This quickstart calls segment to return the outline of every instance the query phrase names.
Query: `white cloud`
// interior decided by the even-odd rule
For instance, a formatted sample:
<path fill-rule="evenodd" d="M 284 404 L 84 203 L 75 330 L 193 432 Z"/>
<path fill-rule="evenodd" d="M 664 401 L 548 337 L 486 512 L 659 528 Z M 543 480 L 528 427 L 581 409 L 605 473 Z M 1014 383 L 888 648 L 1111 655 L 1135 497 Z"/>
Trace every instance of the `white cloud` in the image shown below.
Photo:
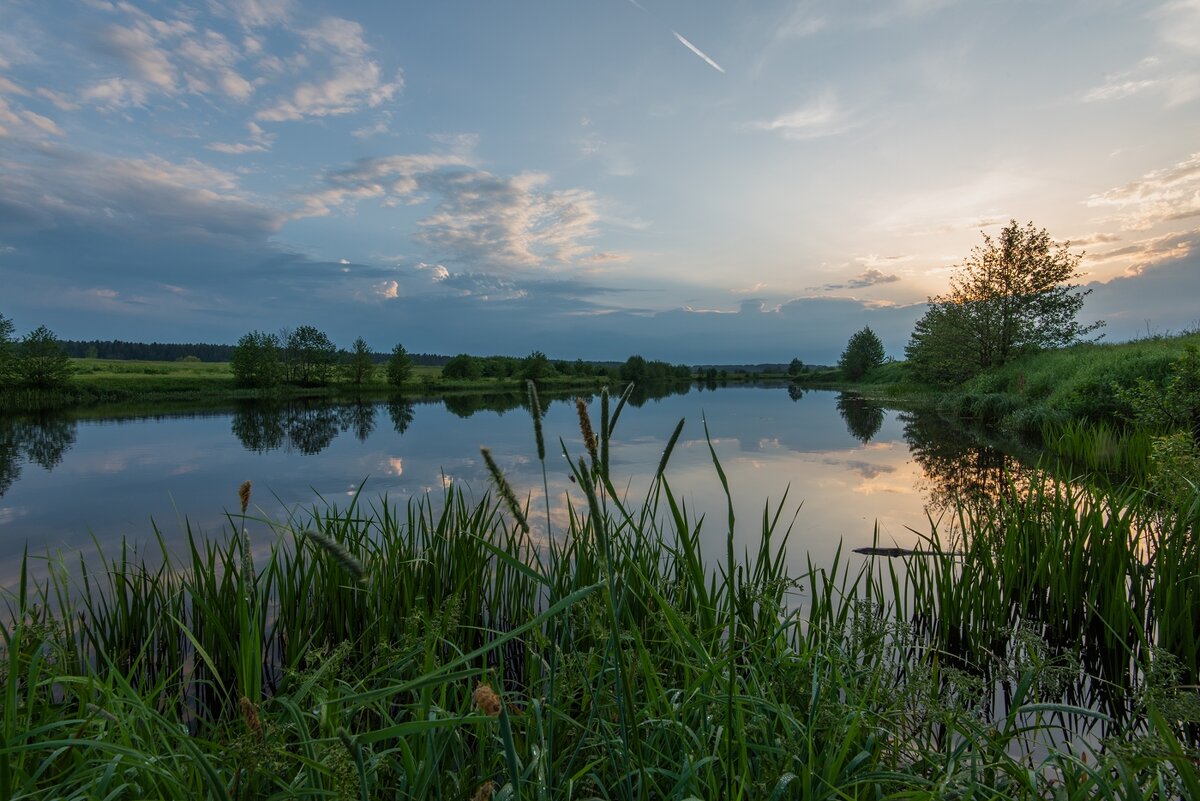
<path fill-rule="evenodd" d="M 775 132 L 787 139 L 800 141 L 818 138 L 842 133 L 853 126 L 849 116 L 841 107 L 834 92 L 826 92 L 810 102 L 793 111 L 781 115 L 771 120 L 750 123 L 748 127 L 753 130 Z"/>
<path fill-rule="evenodd" d="M 149 93 L 141 83 L 118 77 L 112 77 L 92 83 L 82 91 L 82 98 L 106 110 L 114 110 L 137 106 L 143 106 L 146 102 Z"/>
<path fill-rule="evenodd" d="M 238 155 L 256 152 L 265 152 L 269 150 L 276 136 L 265 132 L 260 126 L 253 122 L 249 122 L 247 126 L 250 136 L 249 141 L 234 143 L 210 143 L 207 148 L 214 151 L 230 155 Z"/>
<path fill-rule="evenodd" d="M 377 296 L 384 299 L 396 299 L 399 295 L 399 285 L 397 281 L 393 280 L 387 280 L 375 284 L 374 291 Z"/>
<path fill-rule="evenodd" d="M 323 56 L 329 63 L 330 76 L 322 80 L 301 82 L 290 94 L 258 112 L 257 118 L 266 121 L 292 121 L 310 117 L 337 116 L 356 112 L 364 108 L 374 108 L 391 99 L 404 88 L 402 73 L 398 72 L 388 81 L 379 63 L 368 57 L 372 49 L 364 40 L 362 26 L 352 21 L 330 16 L 316 26 L 302 32 L 308 52 Z"/>
<path fill-rule="evenodd" d="M 1116 221 L 1126 229 L 1144 230 L 1165 222 L 1185 219 L 1200 216 L 1200 151 L 1174 165 L 1148 173 L 1141 179 L 1090 197 L 1085 204 L 1090 207 L 1112 208 L 1117 210 Z"/>
<path fill-rule="evenodd" d="M 725 72 L 724 68 L 697 47 L 691 42 L 676 31 L 671 31 L 678 41 L 713 68 L 722 73 Z"/>

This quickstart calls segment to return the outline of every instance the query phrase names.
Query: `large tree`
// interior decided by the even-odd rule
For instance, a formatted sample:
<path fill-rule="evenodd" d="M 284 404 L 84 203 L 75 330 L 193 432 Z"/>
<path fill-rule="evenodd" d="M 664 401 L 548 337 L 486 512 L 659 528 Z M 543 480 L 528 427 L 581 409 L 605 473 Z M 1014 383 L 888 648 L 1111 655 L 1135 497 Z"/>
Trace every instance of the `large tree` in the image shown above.
<path fill-rule="evenodd" d="M 310 325 L 303 325 L 291 331 L 286 341 L 286 355 L 290 380 L 302 386 L 319 386 L 328 384 L 331 378 L 337 353 L 337 349 L 325 333 Z"/>
<path fill-rule="evenodd" d="M 849 379 L 859 379 L 872 369 L 882 364 L 885 354 L 882 342 L 869 326 L 865 326 L 851 337 L 839 360 L 839 366 Z"/>
<path fill-rule="evenodd" d="M 402 344 L 396 344 L 388 360 L 386 370 L 388 383 L 399 390 L 410 378 L 412 371 L 412 361 Z"/>
<path fill-rule="evenodd" d="M 281 382 L 283 375 L 279 341 L 276 335 L 258 331 L 251 331 L 241 337 L 234 348 L 230 358 L 230 365 L 236 386 L 261 389 L 275 387 Z"/>
<path fill-rule="evenodd" d="M 343 357 L 343 374 L 347 382 L 360 386 L 372 378 L 374 371 L 374 363 L 372 354 L 368 345 L 362 337 L 358 337 L 352 345 L 352 350 Z"/>
<path fill-rule="evenodd" d="M 1083 255 L 1070 253 L 1069 243 L 1055 244 L 1045 229 L 1037 229 L 1032 222 L 1022 227 L 1013 219 L 995 239 L 984 233 L 984 245 L 976 247 L 951 279 L 949 293 L 929 299 L 929 310 L 918 323 L 905 353 L 918 377 L 933 383 L 952 383 L 982 369 L 1002 364 L 1021 354 L 1075 343 L 1103 325 L 1101 321 L 1085 327 L 1076 320 L 1089 290 L 1081 290 L 1074 281 L 1080 277 L 1078 266 Z"/>

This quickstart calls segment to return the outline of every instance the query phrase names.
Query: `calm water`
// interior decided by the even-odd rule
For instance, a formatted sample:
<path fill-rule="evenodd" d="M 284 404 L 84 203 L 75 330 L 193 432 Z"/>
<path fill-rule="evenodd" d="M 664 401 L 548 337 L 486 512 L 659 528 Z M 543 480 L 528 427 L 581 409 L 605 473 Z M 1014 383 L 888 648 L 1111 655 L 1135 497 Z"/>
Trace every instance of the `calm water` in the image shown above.
<path fill-rule="evenodd" d="M 253 505 L 262 515 L 281 520 L 319 499 L 343 506 L 361 486 L 364 498 L 400 503 L 455 483 L 478 497 L 490 489 L 478 447 L 488 446 L 520 495 L 532 495 L 532 521 L 545 526 L 544 495 L 529 413 L 515 396 L 420 403 L 244 405 L 211 412 L 84 420 L 71 417 L 0 418 L 0 585 L 10 585 L 23 547 L 33 553 L 111 550 L 124 538 L 143 543 L 153 540 L 152 520 L 169 542 L 179 542 L 186 523 L 212 537 L 225 536 L 224 511 L 237 509 L 237 485 L 248 479 L 254 482 Z M 969 445 L 933 417 L 896 413 L 839 393 L 790 391 L 785 387 L 738 387 L 706 391 L 696 388 L 625 408 L 613 437 L 611 468 L 614 484 L 639 499 L 679 418 L 687 422 L 666 474 L 674 490 L 694 512 L 708 515 L 704 529 L 716 555 L 724 553 L 726 508 L 705 439 L 704 422 L 731 485 L 737 517 L 734 537 L 746 546 L 757 542 L 764 503 L 778 504 L 787 491 L 784 524 L 796 515 L 790 550 L 793 567 L 802 568 L 807 551 L 818 564 L 830 560 L 840 541 L 846 549 L 871 544 L 878 525 L 880 545 L 914 545 L 928 528 L 927 509 L 935 515 L 951 486 L 993 481 L 1006 457 Z M 557 445 L 560 436 L 576 459 L 583 452 L 573 401 L 549 400 L 545 423 L 553 526 L 561 526 L 568 492 L 578 508 L 584 503 Z M 593 418 L 599 426 L 598 399 L 592 398 Z"/>

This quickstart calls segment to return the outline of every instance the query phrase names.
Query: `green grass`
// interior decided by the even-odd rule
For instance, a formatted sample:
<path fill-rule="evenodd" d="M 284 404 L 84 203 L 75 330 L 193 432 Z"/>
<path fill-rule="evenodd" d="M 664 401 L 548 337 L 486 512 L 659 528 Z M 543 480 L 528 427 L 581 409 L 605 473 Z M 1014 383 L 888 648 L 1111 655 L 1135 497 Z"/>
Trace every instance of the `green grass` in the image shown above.
<path fill-rule="evenodd" d="M 728 514 L 717 526 L 726 548 L 718 558 L 703 551 L 703 526 L 668 482 L 670 453 L 635 505 L 613 487 L 605 454 L 625 402 L 603 407 L 596 453 L 569 462 L 576 481 L 565 520 L 535 540 L 496 499 L 471 502 L 455 488 L 402 506 L 355 497 L 343 508 L 323 503 L 284 522 L 231 515 L 225 536 L 211 540 L 188 530 L 183 554 L 171 553 L 161 536 L 144 552 L 129 547 L 73 565 L 24 557 L 0 651 L 0 798 L 469 798 L 487 784 L 505 798 L 686 798 L 905 799 L 961 798 L 1168 799 L 1197 788 L 1196 631 L 1200 631 L 1200 564 L 1191 517 L 1150 510 L 1136 493 L 1034 480 L 981 506 L 960 498 L 957 538 L 929 532 L 930 557 L 812 565 L 796 576 L 785 568 L 794 514 L 785 499 L 748 523 Z M 757 547 L 737 554 L 732 533 L 748 524 L 760 532 Z"/>

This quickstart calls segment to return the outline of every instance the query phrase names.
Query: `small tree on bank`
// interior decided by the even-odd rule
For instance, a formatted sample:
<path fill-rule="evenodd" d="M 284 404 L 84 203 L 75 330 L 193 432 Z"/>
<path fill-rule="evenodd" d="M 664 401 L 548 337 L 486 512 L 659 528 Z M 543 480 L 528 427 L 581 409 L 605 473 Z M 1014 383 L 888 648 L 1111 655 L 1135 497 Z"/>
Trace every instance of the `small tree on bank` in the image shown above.
<path fill-rule="evenodd" d="M 288 371 L 290 380 L 302 386 L 321 386 L 329 383 L 338 351 L 326 334 L 313 326 L 303 325 L 291 331 L 286 342 L 286 351 L 288 362 Z"/>
<path fill-rule="evenodd" d="M 351 351 L 346 355 L 343 365 L 343 374 L 347 382 L 360 386 L 372 377 L 374 370 L 374 364 L 370 348 L 362 337 L 358 337 L 353 343 Z"/>
<path fill-rule="evenodd" d="M 851 337 L 839 360 L 839 366 L 848 378 L 855 380 L 864 376 L 871 370 L 882 364 L 885 354 L 882 342 L 869 326 L 865 326 Z"/>
<path fill-rule="evenodd" d="M 905 352 L 911 368 L 919 379 L 932 383 L 954 383 L 987 368 L 1000 365 L 1024 353 L 1082 342 L 1085 336 L 1104 325 L 1101 321 L 1084 327 L 1076 320 L 1089 290 L 1080 291 L 1075 283 L 1082 254 L 1070 254 L 1068 242 L 1057 246 L 1045 230 L 1036 229 L 1032 222 L 1021 228 L 1013 219 L 995 240 L 984 233 L 984 245 L 975 248 L 951 280 L 949 293 L 929 299 L 929 310 L 917 324 Z"/>
<path fill-rule="evenodd" d="M 17 383 L 26 387 L 38 389 L 51 389 L 63 387 L 68 383 L 71 373 L 71 369 L 69 357 L 52 332 L 43 325 L 26 335 L 20 342 L 16 349 L 16 359 L 13 367 Z"/>
<path fill-rule="evenodd" d="M 408 382 L 412 372 L 412 361 L 402 344 L 396 344 L 393 349 L 386 366 L 387 380 L 390 385 L 398 389 Z"/>
<path fill-rule="evenodd" d="M 0 384 L 11 381 L 14 358 L 14 344 L 12 339 L 15 329 L 14 323 L 2 314 L 0 314 Z"/>
<path fill-rule="evenodd" d="M 789 376 L 796 377 L 802 374 L 805 369 L 803 362 L 797 358 L 793 358 L 790 363 L 787 371 Z"/>
<path fill-rule="evenodd" d="M 236 385 L 240 387 L 262 389 L 278 386 L 283 378 L 283 370 L 280 343 L 276 335 L 252 330 L 239 339 L 231 354 L 230 365 Z"/>

